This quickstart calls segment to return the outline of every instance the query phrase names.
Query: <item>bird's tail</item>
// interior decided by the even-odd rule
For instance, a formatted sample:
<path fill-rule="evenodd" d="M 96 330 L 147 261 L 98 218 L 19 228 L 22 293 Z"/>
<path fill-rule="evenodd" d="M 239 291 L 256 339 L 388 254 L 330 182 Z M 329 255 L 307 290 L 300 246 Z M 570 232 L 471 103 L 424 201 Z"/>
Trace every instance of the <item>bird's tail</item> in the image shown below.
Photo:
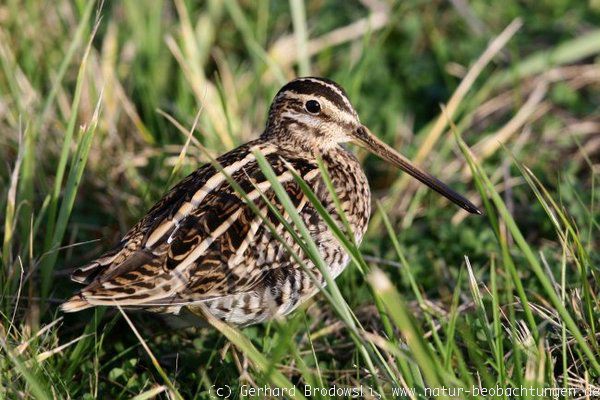
<path fill-rule="evenodd" d="M 72 297 L 65 302 L 60 306 L 61 311 L 66 312 L 77 312 L 95 306 L 89 303 L 81 294 L 79 294 Z"/>

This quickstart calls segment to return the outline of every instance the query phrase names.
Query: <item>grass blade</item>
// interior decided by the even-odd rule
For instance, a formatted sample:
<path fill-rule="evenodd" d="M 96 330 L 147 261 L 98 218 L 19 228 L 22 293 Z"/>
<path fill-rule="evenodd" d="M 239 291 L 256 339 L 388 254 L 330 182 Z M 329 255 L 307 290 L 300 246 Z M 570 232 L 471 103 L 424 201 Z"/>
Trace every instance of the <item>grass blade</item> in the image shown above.
<path fill-rule="evenodd" d="M 64 192 L 63 200 L 59 211 L 55 228 L 52 236 L 51 249 L 47 256 L 41 260 L 41 292 L 43 297 L 47 296 L 51 286 L 54 267 L 58 256 L 57 250 L 61 243 L 67 228 L 68 221 L 74 204 L 77 192 L 88 158 L 92 142 L 97 126 L 100 112 L 101 98 L 100 96 L 92 119 L 87 127 L 81 127 L 80 132 L 77 149 L 73 157 Z"/>

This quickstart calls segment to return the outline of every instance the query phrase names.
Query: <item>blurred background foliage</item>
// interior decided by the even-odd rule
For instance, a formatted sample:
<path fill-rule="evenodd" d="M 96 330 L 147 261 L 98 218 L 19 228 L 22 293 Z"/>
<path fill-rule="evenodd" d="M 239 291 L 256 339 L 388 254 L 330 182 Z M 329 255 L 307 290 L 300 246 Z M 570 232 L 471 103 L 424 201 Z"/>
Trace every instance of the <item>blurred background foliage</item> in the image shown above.
<path fill-rule="evenodd" d="M 282 84 L 296 76 L 309 74 L 330 77 L 345 87 L 363 122 L 382 138 L 482 204 L 463 156 L 446 123 L 430 149 L 425 145 L 442 111 L 474 64 L 507 26 L 514 27 L 511 36 L 471 84 L 451 115 L 456 128 L 499 191 L 529 244 L 549 262 L 548 270 L 558 276 L 566 251 L 554 225 L 511 157 L 529 168 L 573 222 L 588 255 L 586 272 L 574 272 L 568 285 L 577 304 L 583 280 L 590 283 L 587 306 L 577 308 L 584 329 L 599 315 L 596 293 L 599 256 L 597 175 L 600 163 L 600 8 L 599 0 L 489 1 L 446 0 L 278 1 L 62 1 L 6 0 L 0 3 L 0 156 L 0 208 L 3 212 L 2 347 L 12 358 L 0 362 L 0 371 L 16 379 L 4 389 L 25 398 L 36 395 L 35 382 L 55 387 L 53 397 L 117 397 L 141 394 L 161 380 L 118 314 L 67 316 L 40 337 L 38 329 L 58 319 L 57 304 L 73 290 L 67 272 L 113 245 L 172 184 L 208 160 L 200 145 L 214 157 L 261 134 L 271 99 Z M 380 215 L 374 215 L 362 251 L 371 265 L 381 267 L 405 294 L 417 321 L 427 320 L 421 313 L 447 318 L 455 288 L 462 286 L 461 303 L 470 301 L 467 282 L 459 276 L 467 254 L 481 282 L 488 286 L 490 266 L 500 258 L 497 240 L 486 218 L 469 218 L 437 196 L 408 181 L 384 163 L 359 151 L 372 185 L 375 200 L 387 213 L 419 288 L 431 308 L 424 310 L 411 293 Z M 235 381 L 240 375 L 232 355 L 221 361 L 218 352 L 225 342 L 219 334 L 208 329 L 178 331 L 145 313 L 133 319 L 184 397 L 207 396 L 210 381 Z M 261 325 L 244 331 L 266 354 L 280 348 L 285 334 L 297 339 L 299 352 L 317 353 L 325 382 L 354 382 L 352 375 L 362 378 L 360 356 L 322 297 L 294 316 L 287 331 Z M 350 267 L 337 282 L 359 319 L 376 332 L 382 327 L 366 282 L 356 268 Z M 37 358 L 78 337 L 77 344 L 52 353 L 31 379 L 21 380 L 28 357 Z M 546 305 L 539 283 L 527 268 L 519 268 L 520 278 L 532 300 Z M 452 363 L 455 368 L 473 372 L 487 355 L 476 347 Z M 308 379 L 279 353 L 280 370 L 295 383 Z M 512 302 L 514 287 L 505 275 L 500 285 L 502 305 Z M 516 266 L 526 262 L 502 224 Z M 189 147 L 182 151 L 197 114 L 200 120 Z M 467 342 L 481 341 L 476 328 L 470 333 L 462 326 Z M 79 155 L 84 160 L 79 180 L 74 172 Z M 507 354 L 515 340 L 507 334 Z M 74 375 L 83 379 L 75 384 L 66 382 Z M 57 180 L 62 159 L 66 173 Z M 521 318 L 518 308 L 510 321 Z M 309 335 L 319 342 L 312 349 Z"/>

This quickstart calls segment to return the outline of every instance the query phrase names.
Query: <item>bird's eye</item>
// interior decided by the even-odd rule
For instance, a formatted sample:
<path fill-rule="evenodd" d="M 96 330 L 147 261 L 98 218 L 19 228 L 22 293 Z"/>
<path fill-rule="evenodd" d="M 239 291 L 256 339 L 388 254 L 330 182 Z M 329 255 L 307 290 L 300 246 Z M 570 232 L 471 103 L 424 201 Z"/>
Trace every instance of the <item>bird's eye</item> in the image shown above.
<path fill-rule="evenodd" d="M 312 114 L 317 114 L 321 111 L 321 107 L 319 102 L 315 100 L 309 100 L 305 103 L 305 107 L 308 112 Z"/>

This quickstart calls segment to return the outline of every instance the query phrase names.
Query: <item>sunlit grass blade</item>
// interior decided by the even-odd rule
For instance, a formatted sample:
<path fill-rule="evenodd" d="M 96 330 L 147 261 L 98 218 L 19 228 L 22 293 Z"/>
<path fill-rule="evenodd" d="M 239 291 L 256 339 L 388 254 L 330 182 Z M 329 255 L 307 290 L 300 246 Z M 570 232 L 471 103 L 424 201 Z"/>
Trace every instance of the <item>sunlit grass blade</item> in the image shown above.
<path fill-rule="evenodd" d="M 58 255 L 57 249 L 62 241 L 67 228 L 70 215 L 74 205 L 75 199 L 88 158 L 92 142 L 97 127 L 100 111 L 101 97 L 98 102 L 92 118 L 88 126 L 80 128 L 77 148 L 73 156 L 72 161 L 64 191 L 63 200 L 59 211 L 55 228 L 52 234 L 52 240 L 49 252 L 41 262 L 41 292 L 44 297 L 49 293 L 54 268 Z"/>
<path fill-rule="evenodd" d="M 174 398 L 179 400 L 183 400 L 183 398 L 158 361 L 154 355 L 151 351 L 146 342 L 140 334 L 133 323 L 127 315 L 123 310 L 120 305 L 116 304 L 121 314 L 127 322 L 131 329 L 150 358 L 153 365 L 174 397 Z"/>
<path fill-rule="evenodd" d="M 465 255 L 465 263 L 467 267 L 467 270 L 469 282 L 469 287 L 476 307 L 477 315 L 479 319 L 480 323 L 483 328 L 487 340 L 492 350 L 494 349 L 493 342 L 493 335 L 490 329 L 490 324 L 488 320 L 485 307 L 483 301 L 483 297 L 479 288 L 479 284 L 474 274 L 473 269 L 469 260 Z"/>
<path fill-rule="evenodd" d="M 28 388 L 36 399 L 40 399 L 44 400 L 53 398 L 50 395 L 52 392 L 47 382 L 38 374 L 39 368 L 33 368 L 22 358 L 19 355 L 15 354 L 3 337 L 0 337 L 0 347 L 2 351 L 7 357 L 9 361 L 20 375 L 24 378 L 28 385 Z M 3 385 L 4 389 L 8 387 Z"/>
<path fill-rule="evenodd" d="M 490 278 L 491 294 L 492 324 L 493 336 L 495 345 L 493 349 L 494 353 L 496 366 L 498 373 L 497 384 L 506 389 L 507 384 L 507 374 L 504 356 L 504 347 L 502 337 L 503 330 L 500 318 L 500 305 L 501 300 L 498 291 L 498 279 L 496 269 L 496 260 L 493 256 L 490 261 Z"/>
<path fill-rule="evenodd" d="M 306 13 L 303 0 L 290 0 L 291 11 L 296 43 L 299 55 L 299 72 L 300 76 L 310 76 L 310 61 L 308 53 L 307 44 L 308 37 L 306 23 Z"/>
<path fill-rule="evenodd" d="M 356 242 L 357 238 L 355 233 L 352 228 L 338 196 L 326 166 L 320 156 L 317 161 L 321 176 L 334 203 L 337 212 L 340 218 L 342 223 L 341 227 L 335 222 L 316 196 L 312 190 L 302 178 L 292 170 L 297 183 L 302 189 L 305 195 L 309 198 L 311 203 L 317 210 L 329 228 L 335 236 L 342 244 L 345 250 L 350 254 L 352 262 L 363 276 L 368 272 L 368 266 L 361 253 Z M 394 340 L 394 333 L 386 311 L 376 293 L 370 292 L 380 315 L 383 326 L 387 335 L 390 340 Z M 343 226 L 344 232 L 341 229 Z"/>
<path fill-rule="evenodd" d="M 435 322 L 430 314 L 430 308 L 424 298 L 418 286 L 410 264 L 406 258 L 390 221 L 381 204 L 382 203 L 378 203 L 378 210 L 393 246 L 402 266 L 400 270 L 401 275 L 410 287 L 427 323 L 431 330 L 434 341 L 439 353 L 448 356 L 451 347 L 456 345 L 453 340 L 454 336 L 453 331 L 455 329 L 452 325 L 456 323 L 456 318 L 451 318 L 450 327 L 447 328 L 451 336 L 446 344 L 442 343 L 441 339 L 437 336 L 437 328 Z M 440 360 L 437 365 L 442 365 L 449 360 Z M 449 370 L 445 378 L 452 375 Z M 452 378 L 453 382 L 458 382 L 453 376 Z M 457 291 L 460 289 L 457 287 Z"/>
<path fill-rule="evenodd" d="M 285 75 L 280 67 L 257 41 L 256 41 L 254 33 L 245 14 L 243 13 L 237 0 L 224 0 L 225 8 L 226 8 L 238 30 L 242 33 L 242 37 L 245 44 L 253 58 L 256 65 L 264 64 L 269 67 L 269 70 L 278 81 L 283 84 L 286 80 Z"/>
<path fill-rule="evenodd" d="M 419 330 L 415 325 L 407 310 L 406 305 L 386 275 L 381 270 L 373 270 L 368 277 L 369 283 L 373 286 L 375 291 L 380 295 L 388 311 L 391 318 L 404 337 L 419 368 L 424 374 L 428 387 L 442 387 L 439 373 L 441 366 L 432 355 Z"/>
<path fill-rule="evenodd" d="M 158 395 L 166 391 L 168 387 L 164 386 L 157 386 L 145 392 L 135 396 L 130 399 L 133 400 L 146 400 L 153 399 L 157 398 Z"/>
<path fill-rule="evenodd" d="M 19 199 L 25 203 L 23 213 L 25 217 L 22 233 L 22 237 L 28 237 L 29 224 L 27 221 L 30 217 L 31 212 L 34 201 L 33 195 L 34 191 L 34 181 L 35 171 L 37 163 L 35 159 L 36 149 L 40 129 L 46 121 L 62 84 L 62 81 L 73 58 L 82 41 L 90 20 L 96 1 L 89 1 L 84 9 L 73 38 L 69 41 L 69 46 L 53 80 L 50 90 L 44 99 L 41 111 L 35 119 L 31 128 L 31 135 L 26 135 L 25 146 L 25 153 L 22 176 L 22 181 Z"/>
<path fill-rule="evenodd" d="M 293 398 L 306 399 L 299 390 L 293 390 L 294 385 L 277 370 L 273 368 L 273 363 L 253 345 L 249 339 L 241 332 L 237 329 L 216 318 L 205 309 L 203 305 L 199 306 L 204 309 L 203 314 L 209 323 L 217 329 L 240 350 L 244 352 L 255 364 L 259 371 L 267 375 L 267 380 L 271 381 L 275 387 L 282 388 L 286 388 L 295 393 Z"/>
<path fill-rule="evenodd" d="M 57 216 L 59 199 L 63 183 L 64 175 L 72 145 L 76 122 L 79 116 L 78 112 L 81 98 L 81 94 L 86 81 L 85 76 L 87 69 L 89 55 L 92 48 L 92 44 L 98 28 L 98 22 L 97 22 L 90 36 L 78 71 L 77 82 L 70 109 L 71 113 L 64 135 L 60 157 L 55 172 L 54 185 L 50 201 L 47 217 L 47 223 L 46 228 L 48 232 L 54 232 L 55 226 L 57 222 L 56 218 Z M 53 240 L 53 235 L 45 235 L 44 240 L 44 250 L 48 251 L 51 247 Z"/>
<path fill-rule="evenodd" d="M 300 231 L 301 237 L 306 246 L 307 254 L 319 269 L 327 285 L 327 290 L 331 293 L 336 310 L 344 320 L 349 327 L 353 328 L 351 332 L 356 329 L 356 319 L 343 297 L 332 276 L 327 265 L 320 255 L 318 248 L 312 239 L 309 231 L 298 213 L 291 200 L 266 159 L 260 152 L 254 152 L 257 162 L 265 176 L 271 182 L 271 187 L 274 192 L 290 217 L 295 227 Z M 374 372 L 374 367 L 369 352 L 359 340 L 357 344 L 370 369 Z M 319 214 L 323 217 L 325 214 Z"/>
<path fill-rule="evenodd" d="M 9 265 L 12 259 L 12 254 L 11 249 L 15 226 L 16 218 L 16 208 L 17 190 L 20 170 L 23 157 L 23 147 L 21 141 L 19 145 L 17 158 L 14 164 L 13 170 L 11 174 L 9 187 L 7 192 L 6 201 L 4 221 L 4 230 L 2 254 L 2 264 L 4 267 L 2 273 L 0 273 L 0 292 L 4 288 L 8 287 L 7 283 L 11 277 L 5 275 L 9 270 Z"/>
<path fill-rule="evenodd" d="M 350 255 L 350 259 L 363 275 L 368 269 L 367 265 L 356 243 L 356 237 L 340 202 L 326 167 L 321 158 L 317 160 L 321 176 L 335 205 L 345 231 L 342 231 L 342 229 L 325 208 L 315 193 L 303 178 L 290 166 L 289 170 L 294 176 L 296 182 L 307 197 L 310 203 L 315 209 L 347 253 Z M 375 292 L 371 292 L 372 297 L 379 312 L 386 332 L 390 340 L 394 340 L 394 333 L 384 308 L 379 297 Z M 391 379 L 396 380 L 385 360 L 377 350 L 374 343 L 370 342 L 372 348 L 381 363 L 390 374 Z"/>
<path fill-rule="evenodd" d="M 522 173 L 530 187 L 552 223 L 561 242 L 570 252 L 573 260 L 579 270 L 580 280 L 583 290 L 583 294 L 585 310 L 585 314 L 587 318 L 586 324 L 588 325 L 590 332 L 588 336 L 593 347 L 597 354 L 599 350 L 598 343 L 596 339 L 596 326 L 597 322 L 594 313 L 595 304 L 598 304 L 598 300 L 592 293 L 589 277 L 593 277 L 593 272 L 589 268 L 591 264 L 589 255 L 579 236 L 579 233 L 571 218 L 567 215 L 565 210 L 556 203 L 548 191 L 530 169 L 523 165 L 513 156 L 513 161 Z"/>
<path fill-rule="evenodd" d="M 493 186 L 489 180 L 482 179 L 481 176 L 473 173 L 474 182 L 482 199 L 486 215 L 499 244 L 502 256 L 502 260 L 511 277 L 521 303 L 530 330 L 536 339 L 538 338 L 537 326 L 523 284 L 519 278 L 515 264 L 510 252 L 508 243 L 508 239 L 500 228 L 501 218 L 500 212 L 494 205 L 493 199 L 488 198 L 489 185 L 494 190 Z M 469 149 L 459 136 L 457 129 L 448 115 L 450 125 L 455 136 L 456 140 L 460 140 L 460 149 L 463 154 L 468 153 L 465 157 L 471 170 L 478 167 Z M 442 112 L 445 113 L 445 108 L 442 106 Z"/>
<path fill-rule="evenodd" d="M 476 164 L 471 155 L 468 148 L 462 139 L 457 136 L 456 138 L 463 154 L 467 160 L 474 176 L 477 176 L 485 185 L 486 191 L 480 194 L 485 195 L 487 191 L 491 197 L 493 203 L 498 211 L 499 215 L 506 225 L 535 275 L 542 286 L 546 295 L 561 317 L 578 344 L 582 352 L 587 356 L 590 363 L 595 372 L 600 375 L 600 365 L 597 354 L 593 352 L 572 316 L 567 310 L 555 291 L 551 281 L 547 276 L 542 266 L 520 231 L 514 219 L 506 207 L 504 202 L 483 170 Z M 515 283 L 519 283 L 518 279 Z"/>

